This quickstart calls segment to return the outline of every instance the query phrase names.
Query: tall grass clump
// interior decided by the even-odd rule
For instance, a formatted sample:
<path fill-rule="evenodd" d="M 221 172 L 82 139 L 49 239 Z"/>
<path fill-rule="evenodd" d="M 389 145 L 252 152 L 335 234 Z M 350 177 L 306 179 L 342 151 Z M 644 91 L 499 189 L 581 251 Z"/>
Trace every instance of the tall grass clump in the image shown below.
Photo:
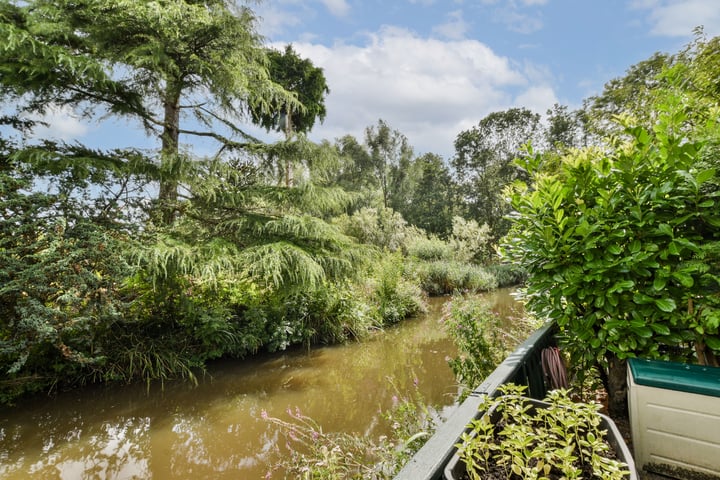
<path fill-rule="evenodd" d="M 452 260 L 454 254 L 452 246 L 448 242 L 433 236 L 429 237 L 417 236 L 413 241 L 408 244 L 407 249 L 408 256 L 415 259 L 429 262 L 445 260 L 447 261 Z"/>
<path fill-rule="evenodd" d="M 426 307 L 424 295 L 420 286 L 408 276 L 410 272 L 406 271 L 404 258 L 398 253 L 386 255 L 379 261 L 368 284 L 369 291 L 368 296 L 370 303 L 374 306 L 377 318 L 382 325 L 394 324 L 406 318 L 425 311 Z"/>
<path fill-rule="evenodd" d="M 459 292 L 475 292 L 488 291 L 498 287 L 497 279 L 485 267 L 478 265 L 453 261 L 437 261 L 415 264 L 415 271 L 417 279 L 422 289 L 430 295 L 444 295 Z"/>

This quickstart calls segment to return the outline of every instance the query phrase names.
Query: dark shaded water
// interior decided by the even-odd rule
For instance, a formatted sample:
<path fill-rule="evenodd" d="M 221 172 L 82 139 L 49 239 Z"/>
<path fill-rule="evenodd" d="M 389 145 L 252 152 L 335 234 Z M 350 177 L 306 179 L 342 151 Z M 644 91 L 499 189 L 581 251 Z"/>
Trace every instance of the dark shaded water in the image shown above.
<path fill-rule="evenodd" d="M 277 432 L 260 415 L 263 408 L 272 416 L 286 418 L 285 410 L 297 407 L 320 424 L 325 431 L 346 431 L 375 437 L 384 433 L 378 411 L 389 407 L 396 392 L 389 382 L 388 377 L 401 393 L 410 391 L 417 378 L 421 392 L 428 403 L 450 409 L 457 393 L 454 378 L 444 358 L 455 352 L 440 323 L 443 299 L 431 299 L 430 311 L 426 316 L 405 322 L 365 342 L 262 356 L 248 360 L 214 363 L 209 370 L 211 375 L 201 380 L 198 388 L 178 381 L 166 385 L 164 390 L 154 386 L 149 393 L 144 385 L 89 388 L 61 395 L 56 398 L 40 398 L 0 413 L 0 479 L 155 479 L 261 479 L 267 470 L 265 460 L 278 438 Z M 500 315 L 517 315 L 518 306 L 506 290 L 486 295 Z"/>

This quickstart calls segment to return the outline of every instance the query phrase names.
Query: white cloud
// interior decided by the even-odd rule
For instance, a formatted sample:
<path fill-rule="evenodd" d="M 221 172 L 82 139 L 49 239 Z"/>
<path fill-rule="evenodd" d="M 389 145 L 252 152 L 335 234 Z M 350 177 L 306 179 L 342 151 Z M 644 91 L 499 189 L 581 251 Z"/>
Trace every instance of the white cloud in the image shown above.
<path fill-rule="evenodd" d="M 513 8 L 508 9 L 500 9 L 495 12 L 496 17 L 498 21 L 505 24 L 509 30 L 517 33 L 528 34 L 538 31 L 543 28 L 543 23 L 540 18 L 523 13 Z"/>
<path fill-rule="evenodd" d="M 328 10 L 334 15 L 340 17 L 346 16 L 350 10 L 350 6 L 346 0 L 321 0 Z"/>
<path fill-rule="evenodd" d="M 418 153 L 435 152 L 447 158 L 453 153 L 453 143 L 458 133 L 474 125 L 490 112 L 504 109 L 524 101 L 530 102 L 525 106 L 546 109 L 557 100 L 550 86 L 535 86 L 528 88 L 530 76 L 538 79 L 541 75 L 515 65 L 509 59 L 498 55 L 485 45 L 475 40 L 444 41 L 420 37 L 408 30 L 392 27 L 385 27 L 378 32 L 369 34 L 365 43 L 359 46 L 339 43 L 331 47 L 309 43 L 295 43 L 295 48 L 301 56 L 311 59 L 315 65 L 323 68 L 331 91 L 326 101 L 328 115 L 323 125 L 316 125 L 311 137 L 317 139 L 333 139 L 349 133 L 362 140 L 364 129 L 382 118 L 392 127 L 405 134 Z"/>
<path fill-rule="evenodd" d="M 698 26 L 704 26 L 705 33 L 711 37 L 720 34 L 720 7 L 717 0 L 636 0 L 630 4 L 633 9 L 649 10 L 648 20 L 652 26 L 651 33 L 658 36 L 685 37 L 692 35 L 693 29 Z"/>
<path fill-rule="evenodd" d="M 69 141 L 77 139 L 85 135 L 89 129 L 72 110 L 71 108 L 64 106 L 50 106 L 42 117 L 34 117 L 33 120 L 45 122 L 48 126 L 36 126 L 33 130 L 32 136 L 37 139 L 41 139 Z"/>
<path fill-rule="evenodd" d="M 447 14 L 448 20 L 447 22 L 433 27 L 433 32 L 449 39 L 458 40 L 463 39 L 468 30 L 468 24 L 464 21 L 462 10 L 456 10 Z"/>
<path fill-rule="evenodd" d="M 523 34 L 529 34 L 539 30 L 544 26 L 540 12 L 538 8 L 531 8 L 541 6 L 546 4 L 549 0 L 480 0 L 480 5 L 493 6 L 493 20 L 497 23 L 503 24 L 511 31 Z M 532 13 L 527 13 L 528 8 L 532 10 Z"/>
<path fill-rule="evenodd" d="M 561 103 L 557 98 L 553 89 L 548 85 L 540 85 L 531 87 L 517 96 L 514 103 L 516 106 L 528 108 L 530 110 L 544 115 L 546 111 L 552 107 L 556 103 Z"/>
<path fill-rule="evenodd" d="M 259 27 L 262 34 L 268 37 L 272 37 L 284 31 L 286 26 L 294 26 L 300 23 L 300 16 L 290 11 L 263 4 L 262 7 L 257 9 L 259 20 Z"/>

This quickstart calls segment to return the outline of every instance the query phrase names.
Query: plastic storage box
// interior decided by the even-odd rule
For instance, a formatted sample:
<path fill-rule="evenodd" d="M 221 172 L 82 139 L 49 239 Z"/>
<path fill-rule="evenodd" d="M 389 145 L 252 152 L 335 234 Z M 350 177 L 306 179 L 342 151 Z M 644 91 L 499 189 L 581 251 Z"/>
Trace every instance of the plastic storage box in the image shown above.
<path fill-rule="evenodd" d="M 683 479 L 692 478 L 694 473 L 701 478 L 720 478 L 720 368 L 652 360 L 630 359 L 628 363 L 629 409 L 635 461 L 638 470 L 644 469 Z"/>

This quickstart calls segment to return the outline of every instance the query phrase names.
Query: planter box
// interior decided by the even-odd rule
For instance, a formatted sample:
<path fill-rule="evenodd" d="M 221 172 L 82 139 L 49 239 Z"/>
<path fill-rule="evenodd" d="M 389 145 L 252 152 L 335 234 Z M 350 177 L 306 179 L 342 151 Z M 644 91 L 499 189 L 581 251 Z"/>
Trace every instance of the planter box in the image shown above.
<path fill-rule="evenodd" d="M 672 362 L 631 359 L 628 363 L 628 395 L 631 429 L 636 462 L 639 468 L 683 479 L 702 478 L 720 478 L 720 368 L 689 365 Z"/>
<path fill-rule="evenodd" d="M 617 459 L 627 464 L 630 473 L 627 477 L 628 480 L 638 480 L 638 477 L 633 458 L 626 444 L 612 419 L 602 414 L 597 413 L 601 418 L 601 429 L 608 431 L 605 439 L 617 455 Z M 456 454 L 449 461 L 444 470 L 444 480 L 458 480 L 464 477 L 466 470 L 466 466 L 463 460 Z M 550 405 L 543 401 L 532 399 L 527 399 L 527 402 L 532 404 L 534 408 L 545 408 Z M 499 419 L 500 414 L 492 411 L 487 413 L 492 415 L 491 420 L 494 424 Z"/>

